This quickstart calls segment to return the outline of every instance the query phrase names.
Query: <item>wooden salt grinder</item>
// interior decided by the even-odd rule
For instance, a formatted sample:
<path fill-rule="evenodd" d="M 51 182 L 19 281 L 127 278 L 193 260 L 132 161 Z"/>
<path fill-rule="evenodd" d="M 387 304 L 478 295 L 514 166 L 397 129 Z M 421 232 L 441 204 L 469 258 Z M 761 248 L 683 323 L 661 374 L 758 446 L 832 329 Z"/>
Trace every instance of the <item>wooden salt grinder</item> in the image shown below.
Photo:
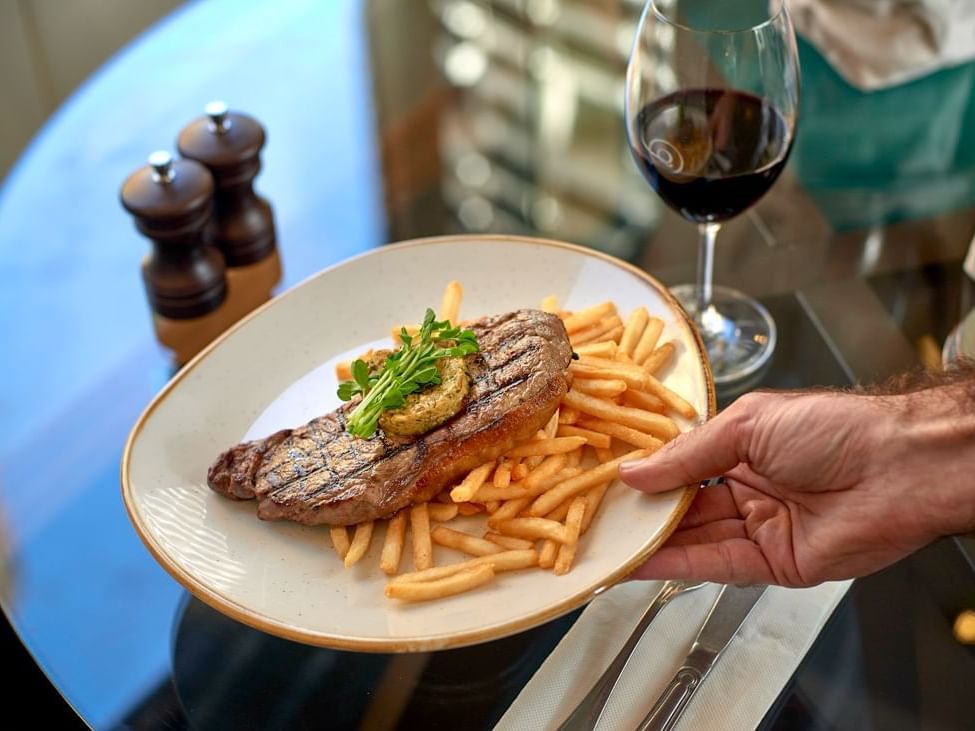
<path fill-rule="evenodd" d="M 241 316 L 268 300 L 274 287 L 282 279 L 281 264 L 277 249 L 272 209 L 267 200 L 257 195 L 253 188 L 253 182 L 260 169 L 260 152 L 265 143 L 265 130 L 254 118 L 237 112 L 230 112 L 224 102 L 211 102 L 204 107 L 205 115 L 188 124 L 178 135 L 177 146 L 182 156 L 199 162 L 210 170 L 215 182 L 215 214 L 208 231 L 211 240 L 223 252 L 227 265 L 230 306 Z"/>

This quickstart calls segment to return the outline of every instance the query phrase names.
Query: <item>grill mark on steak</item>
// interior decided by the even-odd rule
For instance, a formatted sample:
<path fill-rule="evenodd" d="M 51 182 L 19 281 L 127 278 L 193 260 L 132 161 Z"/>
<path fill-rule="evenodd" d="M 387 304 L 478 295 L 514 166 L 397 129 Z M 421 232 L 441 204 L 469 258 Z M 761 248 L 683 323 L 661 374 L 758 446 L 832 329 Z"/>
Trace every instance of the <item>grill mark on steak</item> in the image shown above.
<path fill-rule="evenodd" d="M 415 438 L 383 434 L 382 430 L 366 441 L 345 432 L 347 414 L 356 406 L 352 402 L 299 428 L 283 430 L 267 438 L 235 446 L 220 456 L 210 469 L 207 480 L 213 489 L 235 499 L 257 498 L 259 518 L 288 519 L 307 524 L 349 524 L 388 516 L 408 505 L 430 499 L 467 471 L 508 451 L 514 443 L 532 436 L 550 417 L 567 389 L 567 370 L 572 351 L 562 323 L 556 316 L 529 309 L 482 319 L 471 325 L 480 340 L 482 352 L 467 359 L 472 388 L 461 412 L 439 427 Z"/>

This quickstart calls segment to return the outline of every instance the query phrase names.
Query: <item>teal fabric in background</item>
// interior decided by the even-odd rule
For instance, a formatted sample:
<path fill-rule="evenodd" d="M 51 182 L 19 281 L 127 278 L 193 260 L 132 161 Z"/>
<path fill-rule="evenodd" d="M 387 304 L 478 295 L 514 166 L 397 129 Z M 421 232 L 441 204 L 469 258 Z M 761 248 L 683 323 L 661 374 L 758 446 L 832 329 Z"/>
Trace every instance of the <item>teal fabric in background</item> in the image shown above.
<path fill-rule="evenodd" d="M 800 122 L 790 165 L 834 227 L 840 230 L 926 216 L 975 204 L 975 62 L 941 71 L 908 84 L 870 93 L 859 91 L 842 79 L 813 46 L 799 39 L 802 84 Z"/>

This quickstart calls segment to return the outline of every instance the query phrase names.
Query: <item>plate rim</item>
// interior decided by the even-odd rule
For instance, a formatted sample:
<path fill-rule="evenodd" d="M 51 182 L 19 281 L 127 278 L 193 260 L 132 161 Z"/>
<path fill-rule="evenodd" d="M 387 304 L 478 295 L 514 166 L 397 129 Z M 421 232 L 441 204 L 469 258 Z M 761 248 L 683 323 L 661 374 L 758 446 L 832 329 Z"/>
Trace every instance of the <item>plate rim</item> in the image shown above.
<path fill-rule="evenodd" d="M 210 607 L 248 626 L 278 637 L 313 646 L 357 652 L 392 653 L 432 651 L 461 647 L 513 635 L 557 618 L 584 604 L 621 581 L 655 552 L 672 534 L 692 503 L 698 486 L 686 486 L 677 505 L 655 540 L 644 546 L 635 557 L 596 582 L 553 604 L 516 619 L 460 632 L 390 639 L 353 637 L 310 630 L 271 618 L 222 595 L 185 570 L 158 545 L 136 512 L 130 474 L 133 447 L 147 421 L 173 390 L 226 339 L 262 312 L 309 283 L 353 261 L 379 255 L 391 249 L 496 241 L 545 246 L 570 251 L 607 262 L 643 280 L 657 291 L 686 324 L 696 344 L 698 360 L 704 371 L 707 396 L 708 420 L 716 416 L 717 404 L 714 380 L 701 335 L 680 303 L 660 281 L 639 267 L 604 252 L 580 245 L 546 238 L 506 234 L 449 234 L 407 240 L 378 246 L 315 272 L 247 314 L 218 336 L 175 373 L 142 411 L 130 431 L 124 446 L 120 467 L 121 493 L 127 516 L 139 538 L 153 557 L 181 586 Z"/>

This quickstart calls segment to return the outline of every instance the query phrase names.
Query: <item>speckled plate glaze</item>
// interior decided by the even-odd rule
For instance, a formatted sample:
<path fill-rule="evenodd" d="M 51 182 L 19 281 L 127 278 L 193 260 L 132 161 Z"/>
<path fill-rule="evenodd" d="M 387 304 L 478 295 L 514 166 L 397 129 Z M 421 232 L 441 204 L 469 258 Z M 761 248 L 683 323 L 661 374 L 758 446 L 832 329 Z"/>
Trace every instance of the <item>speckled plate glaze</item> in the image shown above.
<path fill-rule="evenodd" d="M 415 605 L 398 604 L 383 597 L 385 577 L 377 567 L 382 534 L 378 530 L 368 556 L 347 571 L 331 549 L 327 528 L 258 521 L 253 502 L 233 502 L 211 491 L 204 482 L 208 466 L 221 451 L 236 443 L 304 422 L 337 406 L 334 364 L 390 331 L 391 325 L 417 319 L 427 306 L 437 306 L 447 280 L 460 279 L 465 290 L 461 316 L 467 318 L 539 305 L 541 298 L 554 293 L 568 310 L 614 298 L 623 314 L 642 304 L 667 322 L 663 337 L 678 343 L 678 357 L 665 374 L 667 383 L 695 405 L 701 415 L 714 415 L 714 386 L 700 339 L 680 307 L 661 284 L 640 270 L 589 249 L 551 241 L 503 236 L 465 236 L 426 239 L 378 249 L 323 271 L 270 302 L 225 333 L 176 375 L 138 419 L 126 444 L 121 469 L 123 500 L 137 533 L 160 564 L 198 598 L 235 619 L 275 635 L 310 644 L 357 651 L 402 652 L 439 649 L 486 641 L 521 631 L 568 612 L 626 576 L 666 539 L 691 503 L 692 487 L 651 498 L 615 484 L 581 547 L 577 564 L 563 577 L 538 569 L 502 575 L 488 587 L 441 601 Z M 437 547 L 434 559 L 439 563 L 460 560 L 459 555 Z M 408 546 L 402 567 L 412 568 Z"/>

